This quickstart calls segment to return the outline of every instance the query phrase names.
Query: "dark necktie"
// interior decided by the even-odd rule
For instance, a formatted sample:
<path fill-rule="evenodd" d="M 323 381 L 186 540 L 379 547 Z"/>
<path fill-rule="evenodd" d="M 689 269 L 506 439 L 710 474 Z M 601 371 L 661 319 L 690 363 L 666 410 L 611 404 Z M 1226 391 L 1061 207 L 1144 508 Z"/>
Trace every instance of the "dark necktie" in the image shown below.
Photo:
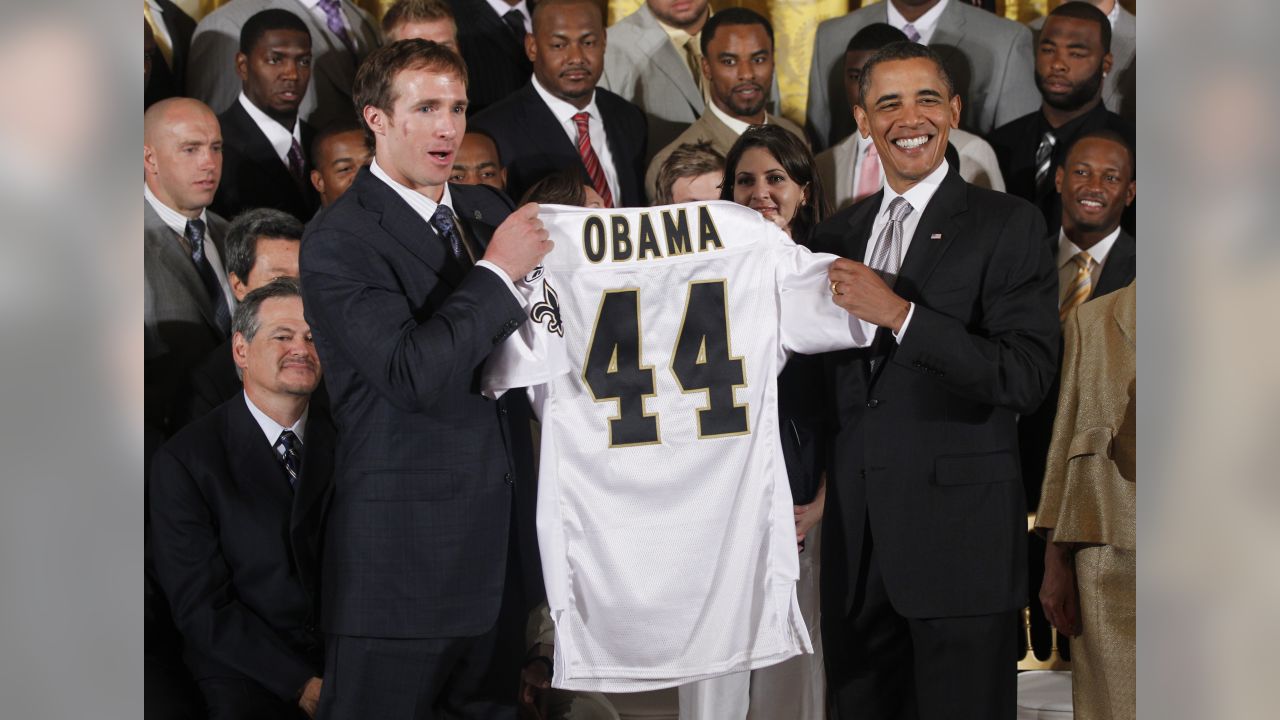
<path fill-rule="evenodd" d="M 614 207 L 613 198 L 603 168 L 597 155 L 592 146 L 589 131 L 589 124 L 590 114 L 586 112 L 579 112 L 572 117 L 576 127 L 578 135 L 576 145 L 593 187 L 603 200 L 605 207 Z"/>
<path fill-rule="evenodd" d="M 431 219 L 430 224 L 440 237 L 448 242 L 452 255 L 466 266 L 467 263 L 461 237 L 456 227 L 454 216 L 448 206 L 439 203 Z"/>
<path fill-rule="evenodd" d="M 1056 138 L 1051 131 L 1046 131 L 1043 135 L 1035 155 L 1035 175 L 1036 195 L 1037 199 L 1042 198 L 1049 194 L 1051 182 L 1050 181 L 1053 162 L 1054 148 L 1056 144 Z"/>
<path fill-rule="evenodd" d="M 283 430 L 274 446 L 281 449 L 281 461 L 291 488 L 296 488 L 301 464 L 299 450 L 301 443 L 295 434 L 290 430 Z"/>
<path fill-rule="evenodd" d="M 342 13 L 340 0 L 319 0 L 319 6 L 325 14 L 327 27 L 343 44 L 353 57 L 356 55 L 356 48 L 346 28 Z"/>
<path fill-rule="evenodd" d="M 502 19 L 512 33 L 516 40 L 523 44 L 526 33 L 523 14 L 518 10 L 513 8 L 503 15 Z"/>
<path fill-rule="evenodd" d="M 287 156 L 289 170 L 300 187 L 305 191 L 308 185 L 308 179 L 306 173 L 305 163 L 301 146 L 297 138 L 293 138 Z"/>
<path fill-rule="evenodd" d="M 221 286 L 204 250 L 205 231 L 206 227 L 204 221 L 199 219 L 192 219 L 187 222 L 184 233 L 190 247 L 190 256 L 205 289 L 207 295 L 215 310 L 215 320 L 220 330 L 225 334 L 229 334 L 231 321 L 230 310 Z"/>

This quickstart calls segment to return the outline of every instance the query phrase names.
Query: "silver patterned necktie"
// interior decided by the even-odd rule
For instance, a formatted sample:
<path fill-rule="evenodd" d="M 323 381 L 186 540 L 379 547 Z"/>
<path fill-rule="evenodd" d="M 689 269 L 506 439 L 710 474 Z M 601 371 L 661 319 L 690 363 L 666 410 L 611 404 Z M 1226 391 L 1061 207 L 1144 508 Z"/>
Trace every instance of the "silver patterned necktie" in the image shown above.
<path fill-rule="evenodd" d="M 299 441 L 295 433 L 287 429 L 282 431 L 275 445 L 281 448 L 282 452 L 280 459 L 285 470 L 291 488 L 296 488 L 300 468 Z"/>
<path fill-rule="evenodd" d="M 1053 163 L 1054 148 L 1056 144 L 1056 138 L 1051 131 L 1045 131 L 1035 155 L 1036 168 L 1035 173 L 1035 181 L 1037 198 L 1047 194 L 1048 190 L 1046 184 L 1049 178 Z"/>
<path fill-rule="evenodd" d="M 891 201 L 888 209 L 889 220 L 880 233 L 869 264 L 872 269 L 876 270 L 890 287 L 894 285 L 901 267 L 904 227 L 903 223 L 914 209 L 904 197 L 898 196 Z"/>

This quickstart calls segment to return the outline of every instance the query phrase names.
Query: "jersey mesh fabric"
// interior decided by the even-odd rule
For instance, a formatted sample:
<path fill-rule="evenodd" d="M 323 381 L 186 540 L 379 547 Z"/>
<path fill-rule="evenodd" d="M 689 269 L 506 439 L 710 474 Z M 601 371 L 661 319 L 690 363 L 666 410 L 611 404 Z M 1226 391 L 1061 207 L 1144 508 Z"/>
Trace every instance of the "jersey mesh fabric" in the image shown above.
<path fill-rule="evenodd" d="M 565 689 L 616 692 L 656 689 L 772 664 L 812 649 L 794 596 L 798 567 L 790 493 L 782 459 L 777 418 L 776 378 L 789 351 L 812 353 L 867 344 L 870 331 L 831 303 L 825 271 L 833 258 L 800 248 L 756 212 L 729 202 L 605 211 L 545 206 L 541 216 L 556 244 L 537 280 L 517 284 L 529 301 L 531 319 L 494 354 L 485 372 L 489 391 L 530 386 L 543 423 L 537 528 L 556 643 L 554 685 Z M 598 326 L 606 294 L 621 292 L 637 299 L 641 368 L 651 368 L 654 392 L 643 398 L 643 413 L 656 418 L 656 437 L 646 443 L 611 448 L 610 420 L 623 413 L 618 400 L 594 398 L 585 368 L 593 338 L 614 338 L 618 329 Z M 714 311 L 723 306 L 729 352 L 717 353 L 714 332 L 695 344 L 699 364 L 741 360 L 743 380 L 730 396 L 747 421 L 741 430 L 699 415 L 712 404 L 709 391 L 682 387 L 674 355 L 688 314 Z M 584 226 L 595 215 L 610 232 L 623 217 L 634 244 L 645 213 L 664 251 L 662 212 L 686 214 L 693 252 L 628 260 L 592 262 L 585 249 Z M 702 251 L 698 228 L 708 218 L 722 247 L 710 243 Z M 553 332 L 545 305 L 555 296 L 563 335 Z M 626 370 L 627 353 L 620 348 L 609 364 Z"/>

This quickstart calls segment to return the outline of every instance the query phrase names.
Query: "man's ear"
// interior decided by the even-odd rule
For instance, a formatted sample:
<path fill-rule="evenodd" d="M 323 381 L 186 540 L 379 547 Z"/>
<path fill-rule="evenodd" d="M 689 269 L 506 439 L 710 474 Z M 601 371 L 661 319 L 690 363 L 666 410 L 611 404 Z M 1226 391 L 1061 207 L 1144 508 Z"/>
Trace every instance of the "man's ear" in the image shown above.
<path fill-rule="evenodd" d="M 958 129 L 963 104 L 959 94 L 954 94 L 951 98 L 949 102 L 951 106 L 952 114 L 950 125 L 951 129 Z"/>
<path fill-rule="evenodd" d="M 533 33 L 526 33 L 524 40 L 524 47 L 526 55 L 531 63 L 536 62 L 537 52 L 537 47 Z"/>
<path fill-rule="evenodd" d="M 389 122 L 388 114 L 373 105 L 366 105 L 362 111 L 363 118 L 373 134 L 378 135 L 386 135 Z"/>
<path fill-rule="evenodd" d="M 1125 194 L 1125 206 L 1128 207 L 1136 200 L 1136 180 L 1130 182 Z"/>
<path fill-rule="evenodd" d="M 248 76 L 248 69 L 247 64 L 248 60 L 247 55 L 241 52 L 238 52 L 235 57 L 235 66 L 237 75 L 242 83 L 246 81 Z"/>
<path fill-rule="evenodd" d="M 310 170 L 310 180 L 317 193 L 323 195 L 324 191 L 324 184 L 322 174 L 317 170 Z"/>
<path fill-rule="evenodd" d="M 1058 166 L 1055 172 L 1055 189 L 1058 194 L 1062 194 L 1062 189 L 1065 178 L 1065 166 Z"/>
<path fill-rule="evenodd" d="M 247 354 L 248 346 L 248 342 L 242 333 L 236 332 L 232 338 L 232 350 L 233 360 L 238 368 L 243 371 L 248 366 Z"/>
<path fill-rule="evenodd" d="M 249 289 L 246 282 L 242 280 L 235 272 L 228 272 L 228 279 L 230 287 L 237 302 L 241 302 L 248 293 Z"/>
<path fill-rule="evenodd" d="M 861 105 L 855 105 L 853 109 L 854 117 L 857 127 L 863 138 L 870 138 L 870 132 L 869 119 L 865 110 Z"/>

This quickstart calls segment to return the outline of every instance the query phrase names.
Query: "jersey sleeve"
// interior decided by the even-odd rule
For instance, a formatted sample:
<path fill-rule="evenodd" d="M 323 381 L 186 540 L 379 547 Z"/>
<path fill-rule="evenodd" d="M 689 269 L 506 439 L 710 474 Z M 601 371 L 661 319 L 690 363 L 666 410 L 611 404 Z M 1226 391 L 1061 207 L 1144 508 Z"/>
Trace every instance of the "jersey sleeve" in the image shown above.
<path fill-rule="evenodd" d="M 487 359 L 482 380 L 482 393 L 491 398 L 497 398 L 513 388 L 537 388 L 570 371 L 558 296 L 552 281 L 541 267 L 514 285 L 523 298 L 530 318 L 517 331 L 506 338 Z"/>
<path fill-rule="evenodd" d="M 869 346 L 874 337 L 875 327 L 851 315 L 832 301 L 827 272 L 836 255 L 815 253 L 792 242 L 778 230 L 776 269 L 780 309 L 780 345 L 785 353 L 813 354 L 830 351 Z"/>

